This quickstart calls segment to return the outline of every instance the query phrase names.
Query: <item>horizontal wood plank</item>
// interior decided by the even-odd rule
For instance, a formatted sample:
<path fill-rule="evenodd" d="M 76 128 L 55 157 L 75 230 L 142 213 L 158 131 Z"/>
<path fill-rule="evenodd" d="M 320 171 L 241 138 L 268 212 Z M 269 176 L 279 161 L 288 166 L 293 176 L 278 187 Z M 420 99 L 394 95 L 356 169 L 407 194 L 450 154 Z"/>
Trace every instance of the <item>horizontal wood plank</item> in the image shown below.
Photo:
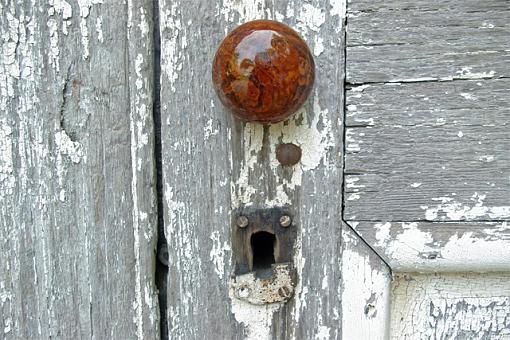
<path fill-rule="evenodd" d="M 412 272 L 417 270 L 425 272 L 496 271 L 510 271 L 510 253 L 508 249 L 510 242 L 510 224 L 506 222 L 383 222 L 349 221 L 348 223 L 390 266 L 394 272 Z"/>
<path fill-rule="evenodd" d="M 346 171 L 346 198 L 345 215 L 347 219 L 386 221 L 467 221 L 502 220 L 510 218 L 510 151 L 509 119 L 510 113 L 510 79 L 495 80 L 381 85 L 353 88 L 347 92 Z"/>
<path fill-rule="evenodd" d="M 382 82 L 440 80 L 509 77 L 510 73 L 509 63 L 510 35 L 510 8 L 505 1 L 493 0 L 480 2 L 470 1 L 428 1 L 416 0 L 399 2 L 357 1 L 349 2 L 347 32 L 347 83 L 358 84 L 368 82 Z"/>
<path fill-rule="evenodd" d="M 389 339 L 497 339 L 510 339 L 510 294 L 510 273 L 492 273 L 434 274 L 418 274 L 413 273 L 397 275 L 392 287 L 391 332 Z"/>

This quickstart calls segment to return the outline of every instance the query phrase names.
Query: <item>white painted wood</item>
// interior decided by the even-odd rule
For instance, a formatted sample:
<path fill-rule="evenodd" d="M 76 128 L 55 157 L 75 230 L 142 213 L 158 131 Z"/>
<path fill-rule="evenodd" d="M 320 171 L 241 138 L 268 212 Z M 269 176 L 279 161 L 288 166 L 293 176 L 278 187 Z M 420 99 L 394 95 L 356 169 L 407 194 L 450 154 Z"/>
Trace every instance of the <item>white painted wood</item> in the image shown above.
<path fill-rule="evenodd" d="M 501 273 L 417 274 L 398 274 L 392 286 L 392 297 L 390 339 L 400 340 L 423 339 L 478 339 L 505 340 L 510 339 L 510 273 Z"/>
<path fill-rule="evenodd" d="M 506 222 L 479 222 L 475 223 L 465 222 L 436 223 L 426 222 L 388 222 L 350 221 L 349 223 L 373 248 L 391 267 L 394 272 L 412 272 L 418 269 L 422 272 L 502 271 L 510 271 L 510 254 L 509 250 L 510 238 L 510 224 Z"/>
<path fill-rule="evenodd" d="M 365 339 L 376 340 L 388 339 L 389 335 L 390 296 L 391 274 L 389 267 L 379 258 L 351 228 L 344 224 L 343 229 L 342 276 L 342 339 Z"/>

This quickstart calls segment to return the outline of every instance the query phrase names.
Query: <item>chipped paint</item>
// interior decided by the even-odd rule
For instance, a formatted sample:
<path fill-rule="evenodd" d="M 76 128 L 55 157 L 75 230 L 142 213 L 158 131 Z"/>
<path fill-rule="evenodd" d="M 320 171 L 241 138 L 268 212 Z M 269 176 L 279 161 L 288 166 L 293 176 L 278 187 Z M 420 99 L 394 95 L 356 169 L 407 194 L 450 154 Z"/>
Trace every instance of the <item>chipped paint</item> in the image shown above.
<path fill-rule="evenodd" d="M 261 19 L 265 18 L 265 7 L 264 0 L 239 1 L 237 0 L 224 0 L 220 3 L 219 1 L 217 4 L 218 12 L 223 16 L 225 21 L 238 24 L 254 20 Z M 225 36 L 228 32 L 228 29 L 229 28 L 225 27 Z"/>
<path fill-rule="evenodd" d="M 306 230 L 302 227 L 298 229 L 297 237 L 295 244 L 293 262 L 295 267 L 298 280 L 295 288 L 294 297 L 294 307 L 292 311 L 292 318 L 296 325 L 300 322 L 301 314 L 306 307 L 306 300 L 308 292 L 308 287 L 303 282 L 303 272 L 306 261 L 306 259 L 303 255 L 302 244 L 303 240 L 303 236 L 306 235 Z M 294 329 L 291 329 L 290 339 L 296 340 L 297 336 Z"/>
<path fill-rule="evenodd" d="M 353 232 L 343 230 L 343 237 L 344 243 L 342 255 L 342 325 L 342 339 L 385 339 L 389 330 L 387 320 L 389 314 L 390 274 L 382 262 L 376 265 L 368 254 L 362 253 L 363 243 Z"/>
<path fill-rule="evenodd" d="M 364 142 L 363 141 L 359 141 L 354 138 L 357 132 L 357 130 L 347 128 L 345 134 L 345 136 L 346 152 L 351 153 L 356 153 L 360 151 L 361 151 L 361 149 L 360 144 Z"/>
<path fill-rule="evenodd" d="M 324 51 L 323 39 L 319 36 L 316 36 L 314 40 L 314 55 L 316 56 L 320 56 Z"/>
<path fill-rule="evenodd" d="M 96 22 L 95 29 L 96 27 L 97 38 L 100 43 L 103 43 L 104 41 L 102 27 L 102 19 L 98 17 L 97 19 L 96 17 Z"/>
<path fill-rule="evenodd" d="M 217 128 L 213 128 L 213 119 L 211 118 L 209 118 L 204 129 L 204 139 L 205 141 L 209 140 L 210 137 L 213 136 L 217 135 L 219 133 L 219 129 Z"/>
<path fill-rule="evenodd" d="M 467 100 L 471 100 L 474 101 L 478 99 L 476 96 L 470 93 L 460 93 L 460 97 L 461 96 Z"/>
<path fill-rule="evenodd" d="M 14 166 L 13 161 L 12 138 L 12 129 L 4 118 L 0 118 L 0 184 L 1 192 L 8 195 L 12 194 L 15 186 Z"/>
<path fill-rule="evenodd" d="M 391 328 L 391 340 L 414 338 L 418 331 L 422 338 L 433 339 L 506 339 L 510 337 L 510 288 L 508 284 L 510 277 L 507 273 L 413 274 L 398 274 L 392 287 Z"/>
<path fill-rule="evenodd" d="M 460 202 L 455 202 L 453 197 L 438 197 L 430 200 L 442 202 L 434 207 L 424 206 L 421 208 L 425 210 L 425 219 L 430 221 L 439 220 L 443 221 L 446 220 L 454 221 L 465 220 L 471 220 L 486 216 L 492 219 L 501 219 L 510 218 L 510 206 L 491 206 L 493 207 L 483 206 L 486 194 L 479 194 L 475 192 L 470 199 L 473 203 L 468 205 Z"/>
<path fill-rule="evenodd" d="M 170 9 L 166 9 L 160 13 L 160 29 L 166 34 L 162 34 L 161 47 L 161 66 L 162 72 L 161 77 L 165 76 L 172 92 L 176 92 L 175 84 L 183 67 L 183 49 L 181 48 L 183 33 L 182 35 L 183 26 L 180 17 L 180 10 L 178 3 L 175 2 L 171 4 Z"/>
<path fill-rule="evenodd" d="M 330 0 L 330 15 L 333 16 L 339 16 L 340 18 L 344 18 L 346 14 L 347 10 L 346 9 L 346 1 L 344 0 Z"/>
<path fill-rule="evenodd" d="M 216 273 L 220 279 L 224 278 L 225 263 L 225 259 L 231 258 L 228 253 L 231 249 L 228 242 L 226 241 L 221 242 L 222 238 L 220 235 L 219 231 L 213 231 L 210 236 L 212 243 L 210 254 L 210 259 L 214 265 L 214 268 Z"/>
<path fill-rule="evenodd" d="M 483 271 L 510 270 L 510 255 L 507 250 L 510 239 L 510 228 L 506 221 L 496 225 L 486 222 L 488 228 L 482 230 L 458 226 L 449 228 L 448 225 L 440 225 L 434 228 L 420 222 L 388 222 L 374 224 L 374 241 L 373 245 L 379 253 L 384 254 L 395 271 L 457 271 L 468 270 Z M 360 232 L 366 238 L 371 239 L 365 228 Z M 489 249 L 491 256 L 486 256 Z"/>
<path fill-rule="evenodd" d="M 375 235 L 377 243 L 374 245 L 381 247 L 385 247 L 388 243 L 390 239 L 390 231 L 391 223 L 387 222 L 385 223 L 377 223 L 374 225 L 377 231 Z"/>
<path fill-rule="evenodd" d="M 320 28 L 326 20 L 326 14 L 323 8 L 319 7 L 315 7 L 314 5 L 307 3 L 303 4 L 297 17 L 296 29 L 304 36 L 308 35 L 309 30 L 316 32 L 319 32 Z"/>
<path fill-rule="evenodd" d="M 491 70 L 486 72 L 474 72 L 472 71 L 472 67 L 462 67 L 461 70 L 456 72 L 457 76 L 454 78 L 463 79 L 476 79 L 493 78 L 495 75 L 495 71 Z"/>
<path fill-rule="evenodd" d="M 281 307 L 280 304 L 256 305 L 240 300 L 235 297 L 233 288 L 230 288 L 229 293 L 231 301 L 232 311 L 237 322 L 243 324 L 245 328 L 245 335 L 244 339 L 249 340 L 254 340 L 271 339 L 271 329 L 273 314 Z"/>
<path fill-rule="evenodd" d="M 315 95 L 313 105 L 313 119 L 310 119 L 305 108 L 301 109 L 295 116 L 285 122 L 274 124 L 269 127 L 269 143 L 271 150 L 270 166 L 276 176 L 279 165 L 274 152 L 279 142 L 288 143 L 293 143 L 301 147 L 303 155 L 299 164 L 294 166 L 294 171 L 290 179 L 278 178 L 275 198 L 266 200 L 265 204 L 269 206 L 289 204 L 290 200 L 287 193 L 301 185 L 303 173 L 314 169 L 322 163 L 329 168 L 331 160 L 327 159 L 329 150 L 334 146 L 332 131 L 332 123 L 327 119 L 328 109 L 322 109 L 317 95 Z M 259 155 L 262 150 L 264 130 L 262 124 L 247 123 L 244 130 L 243 135 L 245 149 L 243 163 L 237 180 L 231 183 L 232 195 L 232 207 L 236 208 L 242 205 L 248 205 L 253 201 L 253 197 L 257 192 L 257 187 L 249 182 L 251 172 L 255 169 Z"/>
<path fill-rule="evenodd" d="M 68 134 L 63 130 L 55 132 L 55 140 L 57 152 L 63 155 L 67 155 L 73 163 L 79 163 L 84 158 L 84 154 L 82 146 L 78 141 L 72 141 Z"/>

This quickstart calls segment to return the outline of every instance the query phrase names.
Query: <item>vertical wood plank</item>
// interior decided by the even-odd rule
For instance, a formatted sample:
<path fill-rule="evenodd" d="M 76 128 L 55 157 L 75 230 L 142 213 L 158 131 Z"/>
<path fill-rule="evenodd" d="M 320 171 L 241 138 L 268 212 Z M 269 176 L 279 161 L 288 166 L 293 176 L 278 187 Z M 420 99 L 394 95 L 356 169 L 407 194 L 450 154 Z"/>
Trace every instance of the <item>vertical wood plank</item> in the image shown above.
<path fill-rule="evenodd" d="M 325 339 L 341 337 L 341 236 L 342 134 L 344 58 L 343 1 L 193 1 L 160 1 L 161 37 L 161 100 L 165 227 L 169 248 L 168 305 L 168 325 L 170 337 L 174 339 L 203 339 L 213 334 L 217 338 L 228 339 L 237 338 Z M 260 18 L 269 18 L 284 22 L 298 30 L 309 44 L 315 56 L 317 71 L 315 91 L 303 109 L 288 121 L 268 127 L 236 121 L 220 104 L 212 90 L 210 70 L 215 50 L 226 33 L 241 23 Z M 296 294 L 288 304 L 257 307 L 243 303 L 231 297 L 228 286 L 233 267 L 230 235 L 233 210 L 248 205 L 257 207 L 290 206 L 298 229 L 298 240 L 293 257 L 299 276 Z M 303 149 L 302 163 L 290 168 L 282 168 L 275 158 L 275 146 L 281 142 L 293 142 Z"/>
<path fill-rule="evenodd" d="M 342 270 L 342 339 L 361 339 L 380 340 L 389 338 L 390 324 L 390 289 L 392 277 L 390 268 L 379 257 L 350 227 L 344 224 L 343 235 Z"/>
<path fill-rule="evenodd" d="M 152 3 L 148 1 L 15 1 L 1 0 L 0 5 L 0 254 L 0 338 L 10 339 L 31 338 L 97 338 L 154 339 L 158 337 L 158 310 L 154 284 L 154 249 L 156 238 L 152 106 Z"/>

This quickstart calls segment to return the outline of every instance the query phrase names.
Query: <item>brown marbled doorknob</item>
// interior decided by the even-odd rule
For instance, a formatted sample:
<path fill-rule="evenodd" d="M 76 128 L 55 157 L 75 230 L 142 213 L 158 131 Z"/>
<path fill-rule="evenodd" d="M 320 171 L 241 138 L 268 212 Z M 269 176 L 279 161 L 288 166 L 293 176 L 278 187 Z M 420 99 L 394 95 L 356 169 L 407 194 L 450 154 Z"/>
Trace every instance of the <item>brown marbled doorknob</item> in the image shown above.
<path fill-rule="evenodd" d="M 315 74 L 313 58 L 308 47 L 302 38 L 293 29 L 279 22 L 266 20 L 258 20 L 243 24 L 232 31 L 222 42 L 215 55 L 212 71 L 212 79 L 215 90 L 223 104 L 242 120 L 264 123 L 272 123 L 282 121 L 298 110 L 306 100 L 312 90 Z"/>

